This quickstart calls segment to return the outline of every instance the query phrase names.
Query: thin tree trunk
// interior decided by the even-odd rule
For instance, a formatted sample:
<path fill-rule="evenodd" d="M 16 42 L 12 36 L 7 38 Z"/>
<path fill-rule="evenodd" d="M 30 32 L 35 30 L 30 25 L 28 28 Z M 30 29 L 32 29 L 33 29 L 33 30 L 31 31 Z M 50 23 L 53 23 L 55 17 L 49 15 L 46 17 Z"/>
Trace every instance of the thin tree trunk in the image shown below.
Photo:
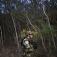
<path fill-rule="evenodd" d="M 4 45 L 3 44 L 3 40 L 2 29 L 0 25 L 1 36 L 1 40 L 2 48 Z"/>
<path fill-rule="evenodd" d="M 11 14 L 12 18 L 12 19 L 15 31 L 15 40 L 17 44 L 17 47 L 18 57 L 21 57 L 21 48 L 20 44 L 18 40 L 18 36 L 16 28 L 15 19 L 15 17 L 14 19 L 12 15 Z"/>
<path fill-rule="evenodd" d="M 50 29 L 52 38 L 53 43 L 55 48 L 56 48 L 56 45 L 54 39 L 53 34 L 51 30 L 52 30 L 51 27 L 50 23 L 49 18 L 45 11 L 45 5 L 43 5 L 43 11 L 45 15 L 47 18 L 48 25 Z"/>

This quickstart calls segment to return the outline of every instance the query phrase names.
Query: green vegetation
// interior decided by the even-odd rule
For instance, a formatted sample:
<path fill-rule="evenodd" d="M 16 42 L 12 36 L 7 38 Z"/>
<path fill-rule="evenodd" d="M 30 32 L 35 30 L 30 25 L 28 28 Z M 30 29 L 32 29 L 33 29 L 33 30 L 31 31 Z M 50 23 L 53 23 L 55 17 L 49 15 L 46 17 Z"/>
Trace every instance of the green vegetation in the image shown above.
<path fill-rule="evenodd" d="M 43 11 L 43 5 L 40 5 L 39 7 L 39 0 L 31 0 L 31 3 L 29 4 L 24 5 L 23 3 L 19 2 L 19 5 L 17 2 L 17 5 L 16 5 L 18 9 L 17 11 L 11 11 L 9 14 L 3 15 L 4 14 L 0 15 L 1 20 L 0 18 L 0 25 L 2 28 L 2 30 L 1 30 L 3 34 L 2 33 L 3 37 L 2 41 L 3 39 L 2 43 L 3 41 L 3 46 L 9 48 L 7 47 L 12 47 L 12 46 L 17 48 L 14 48 L 15 50 L 18 49 L 18 51 L 21 50 L 21 46 L 20 43 L 18 42 L 22 41 L 20 40 L 26 36 L 26 32 L 30 30 L 32 31 L 34 37 L 33 38 L 34 41 L 37 42 L 38 47 L 37 48 L 35 51 L 34 53 L 33 51 L 33 56 L 31 57 L 56 57 L 57 56 L 56 52 L 57 54 L 57 9 L 55 8 L 55 4 L 53 8 L 53 4 L 52 0 L 51 1 L 50 3 L 48 2 L 47 1 L 48 4 L 47 5 L 45 4 L 44 3 L 45 7 Z M 22 57 L 20 53 L 19 55 L 19 51 L 18 53 L 15 51 L 18 55 L 19 56 L 21 56 Z M 51 8 L 49 4 L 52 3 L 51 4 Z M 19 44 L 20 46 L 20 47 L 19 48 Z M 7 51 L 8 53 L 8 50 Z"/>

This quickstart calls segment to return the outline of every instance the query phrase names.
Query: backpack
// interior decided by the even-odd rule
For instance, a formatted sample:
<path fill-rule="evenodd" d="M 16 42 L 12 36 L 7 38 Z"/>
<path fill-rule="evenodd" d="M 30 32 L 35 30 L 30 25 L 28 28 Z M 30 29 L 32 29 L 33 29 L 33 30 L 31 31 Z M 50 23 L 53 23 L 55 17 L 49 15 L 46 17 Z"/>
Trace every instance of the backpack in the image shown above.
<path fill-rule="evenodd" d="M 33 40 L 32 44 L 34 49 L 37 49 L 37 42 L 34 42 Z"/>

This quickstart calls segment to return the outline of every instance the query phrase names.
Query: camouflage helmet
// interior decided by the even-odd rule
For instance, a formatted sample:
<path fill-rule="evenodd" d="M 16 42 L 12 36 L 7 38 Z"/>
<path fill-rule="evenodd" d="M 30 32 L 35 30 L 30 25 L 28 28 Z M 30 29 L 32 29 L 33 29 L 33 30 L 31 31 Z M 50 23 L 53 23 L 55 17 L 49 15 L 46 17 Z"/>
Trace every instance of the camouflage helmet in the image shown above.
<path fill-rule="evenodd" d="M 32 35 L 32 32 L 31 31 L 27 31 L 27 35 Z"/>

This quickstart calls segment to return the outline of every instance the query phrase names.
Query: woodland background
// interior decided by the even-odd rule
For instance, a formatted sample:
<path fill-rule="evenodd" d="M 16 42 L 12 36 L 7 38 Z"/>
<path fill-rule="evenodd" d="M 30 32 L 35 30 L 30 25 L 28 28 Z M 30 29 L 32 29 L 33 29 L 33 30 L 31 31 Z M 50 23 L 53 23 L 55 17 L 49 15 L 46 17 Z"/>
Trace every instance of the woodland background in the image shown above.
<path fill-rule="evenodd" d="M 57 0 L 1 0 L 0 3 L 0 57 L 22 57 L 22 50 L 20 42 L 21 42 L 21 38 L 23 38 L 28 30 L 31 30 L 32 31 L 34 36 L 33 40 L 36 42 L 37 42 L 37 48 L 34 53 L 33 57 L 57 57 Z"/>

